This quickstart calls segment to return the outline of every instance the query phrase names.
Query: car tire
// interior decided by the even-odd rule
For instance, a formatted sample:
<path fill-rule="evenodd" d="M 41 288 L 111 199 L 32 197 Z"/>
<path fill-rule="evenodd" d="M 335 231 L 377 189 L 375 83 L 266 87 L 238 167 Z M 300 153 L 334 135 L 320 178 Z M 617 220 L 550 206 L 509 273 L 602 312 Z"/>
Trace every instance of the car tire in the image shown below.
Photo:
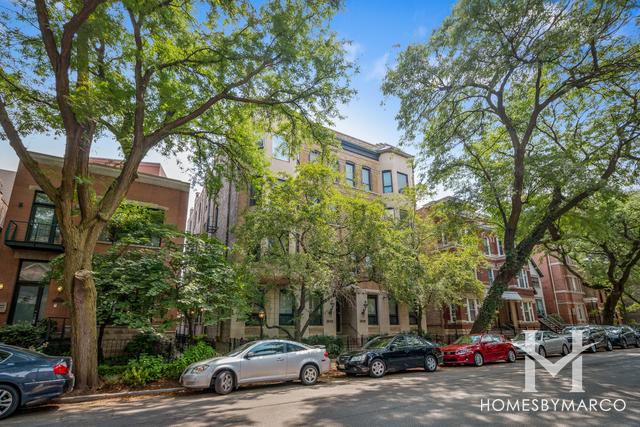
<path fill-rule="evenodd" d="M 317 383 L 319 376 L 319 371 L 317 367 L 312 364 L 307 364 L 302 367 L 300 375 L 300 379 L 303 384 L 307 386 L 315 385 Z"/>
<path fill-rule="evenodd" d="M 0 420 L 8 417 L 15 412 L 19 405 L 19 395 L 17 390 L 12 386 L 5 384 L 0 384 Z"/>
<path fill-rule="evenodd" d="M 433 355 L 430 354 L 425 357 L 424 363 L 424 367 L 425 371 L 429 372 L 433 372 L 437 370 L 438 364 L 437 358 Z"/>
<path fill-rule="evenodd" d="M 613 346 L 610 340 L 607 340 L 605 346 L 606 351 L 613 351 Z"/>
<path fill-rule="evenodd" d="M 474 355 L 474 365 L 477 367 L 479 367 L 483 365 L 484 363 L 484 358 L 481 353 L 477 352 Z"/>
<path fill-rule="evenodd" d="M 635 346 L 636 348 L 640 348 L 640 339 L 636 338 L 635 342 Z"/>
<path fill-rule="evenodd" d="M 506 362 L 511 363 L 515 363 L 516 361 L 516 357 L 517 357 L 515 352 L 513 349 L 509 349 L 511 350 L 508 350 L 507 355 Z"/>
<path fill-rule="evenodd" d="M 386 371 L 386 366 L 383 360 L 379 358 L 376 358 L 371 361 L 369 368 L 369 375 L 374 378 L 380 378 L 384 376 Z"/>
<path fill-rule="evenodd" d="M 569 348 L 565 345 L 563 343 L 562 349 L 561 356 L 565 356 L 566 355 L 569 353 Z"/>
<path fill-rule="evenodd" d="M 235 386 L 235 378 L 233 373 L 229 370 L 223 370 L 217 374 L 214 380 L 214 389 L 217 394 L 224 395 L 228 394 L 234 390 Z"/>
<path fill-rule="evenodd" d="M 546 350 L 543 346 L 540 346 L 538 350 L 538 354 L 541 356 L 546 358 L 547 355 Z"/>
<path fill-rule="evenodd" d="M 628 348 L 628 344 L 625 338 L 621 338 L 620 345 L 622 349 L 626 349 Z"/>

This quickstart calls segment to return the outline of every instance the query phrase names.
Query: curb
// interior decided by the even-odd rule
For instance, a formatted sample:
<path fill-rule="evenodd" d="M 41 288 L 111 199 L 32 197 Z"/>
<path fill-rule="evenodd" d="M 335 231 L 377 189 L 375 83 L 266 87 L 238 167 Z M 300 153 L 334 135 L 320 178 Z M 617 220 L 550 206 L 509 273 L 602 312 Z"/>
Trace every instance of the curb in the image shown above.
<path fill-rule="evenodd" d="M 84 402 L 123 397 L 143 396 L 148 395 L 168 394 L 186 391 L 186 389 L 181 387 L 174 388 L 154 389 L 145 390 L 129 391 L 113 393 L 96 394 L 90 395 L 62 397 L 51 401 L 48 403 L 60 404 L 79 403 Z"/>

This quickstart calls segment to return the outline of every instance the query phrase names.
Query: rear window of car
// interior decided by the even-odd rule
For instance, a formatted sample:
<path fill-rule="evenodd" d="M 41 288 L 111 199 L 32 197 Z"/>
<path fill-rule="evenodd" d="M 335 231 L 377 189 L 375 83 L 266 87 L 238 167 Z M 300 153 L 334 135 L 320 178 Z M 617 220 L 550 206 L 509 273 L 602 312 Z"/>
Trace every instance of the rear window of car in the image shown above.
<path fill-rule="evenodd" d="M 299 345 L 294 344 L 290 343 L 287 343 L 287 352 L 294 352 L 306 350 L 305 348 Z"/>
<path fill-rule="evenodd" d="M 11 355 L 11 353 L 1 350 L 0 351 L 0 363 L 2 363 L 6 361 Z"/>

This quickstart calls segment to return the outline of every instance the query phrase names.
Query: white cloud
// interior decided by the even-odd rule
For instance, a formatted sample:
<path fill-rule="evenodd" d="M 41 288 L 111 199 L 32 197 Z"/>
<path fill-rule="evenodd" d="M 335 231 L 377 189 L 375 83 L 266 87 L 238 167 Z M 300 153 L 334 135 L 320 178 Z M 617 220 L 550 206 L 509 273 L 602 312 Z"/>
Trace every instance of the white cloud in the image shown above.
<path fill-rule="evenodd" d="M 377 80 L 381 80 L 385 76 L 387 68 L 387 64 L 389 59 L 389 52 L 385 52 L 385 54 L 375 60 L 372 67 L 366 76 L 366 81 Z"/>
<path fill-rule="evenodd" d="M 350 62 L 355 62 L 358 58 L 360 54 L 364 51 L 364 47 L 360 44 L 352 41 L 348 41 L 343 44 L 343 47 L 346 53 L 345 58 Z"/>

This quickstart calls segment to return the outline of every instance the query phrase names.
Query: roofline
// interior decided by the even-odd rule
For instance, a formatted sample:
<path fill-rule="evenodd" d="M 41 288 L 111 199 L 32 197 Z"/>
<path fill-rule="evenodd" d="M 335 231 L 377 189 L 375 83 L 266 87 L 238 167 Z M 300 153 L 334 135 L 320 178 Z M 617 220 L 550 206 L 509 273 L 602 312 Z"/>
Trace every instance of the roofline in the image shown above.
<path fill-rule="evenodd" d="M 380 143 L 378 144 L 374 144 L 363 140 L 333 129 L 328 128 L 335 133 L 339 140 L 342 136 L 342 138 L 346 138 L 349 143 L 360 145 L 363 149 L 368 150 L 379 155 L 380 154 L 390 152 L 401 156 L 409 159 L 413 159 L 414 157 L 397 147 L 387 144 Z"/>
<path fill-rule="evenodd" d="M 188 192 L 190 191 L 190 183 L 166 177 L 162 177 L 154 175 L 138 172 L 138 176 L 134 182 L 138 182 L 181 191 Z M 62 168 L 63 164 L 63 158 L 42 153 L 30 151 L 29 152 L 36 162 L 56 166 Z M 89 171 L 98 175 L 109 176 L 114 178 L 119 176 L 120 168 L 113 167 L 97 164 L 89 163 Z"/>

